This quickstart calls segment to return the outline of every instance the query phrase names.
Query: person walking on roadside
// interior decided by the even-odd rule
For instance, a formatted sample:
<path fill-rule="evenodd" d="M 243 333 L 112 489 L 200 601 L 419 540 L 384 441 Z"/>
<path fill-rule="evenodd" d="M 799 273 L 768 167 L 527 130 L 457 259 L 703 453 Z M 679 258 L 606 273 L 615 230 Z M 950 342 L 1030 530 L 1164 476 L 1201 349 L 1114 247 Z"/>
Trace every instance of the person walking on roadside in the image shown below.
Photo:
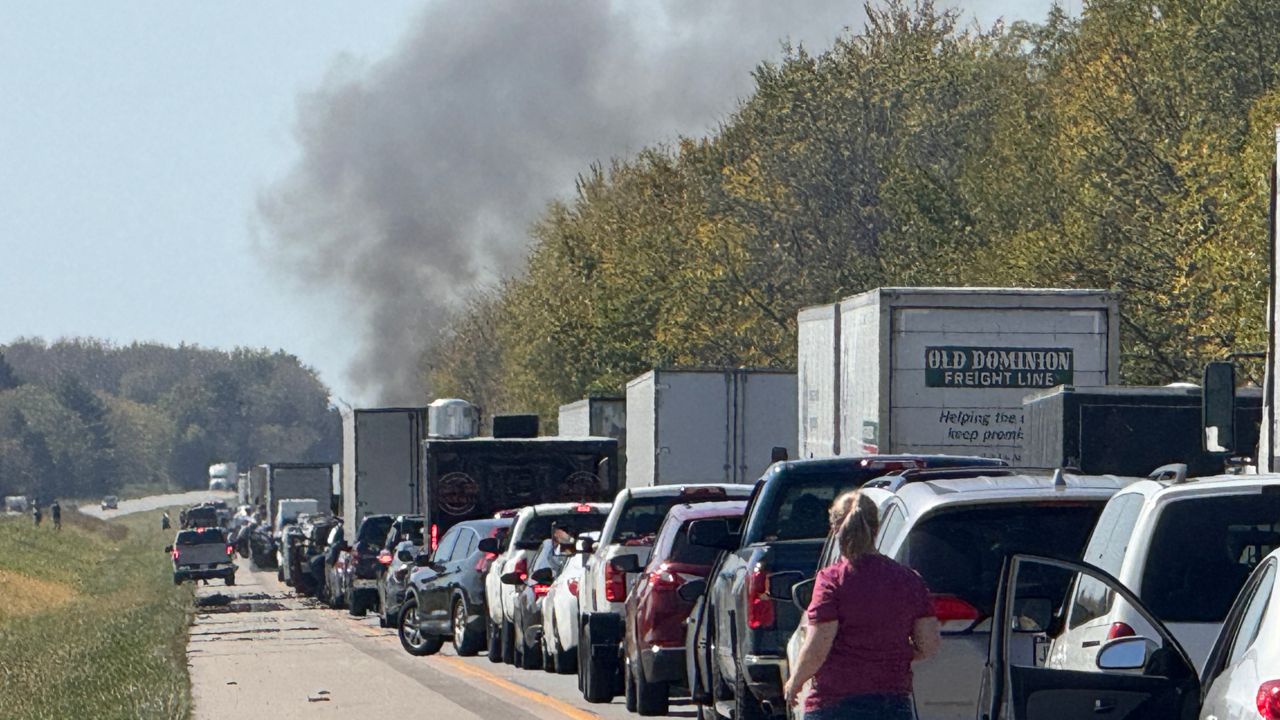
<path fill-rule="evenodd" d="M 50 507 L 50 512 L 53 522 L 55 530 L 58 531 L 61 529 L 61 510 L 60 505 L 57 500 L 54 500 Z"/>
<path fill-rule="evenodd" d="M 42 520 L 42 514 L 38 504 L 33 502 L 32 509 L 32 515 L 35 527 L 39 527 Z"/>
<path fill-rule="evenodd" d="M 912 663 L 936 654 L 942 637 L 927 586 L 916 572 L 877 552 L 873 543 L 879 529 L 878 511 L 872 500 L 855 491 L 836 498 L 828 512 L 842 557 L 839 562 L 818 572 L 806 617 L 808 629 L 796 663 L 783 689 L 788 707 L 795 706 L 801 689 L 812 680 L 812 689 L 805 703 L 805 720 L 913 720 Z"/>

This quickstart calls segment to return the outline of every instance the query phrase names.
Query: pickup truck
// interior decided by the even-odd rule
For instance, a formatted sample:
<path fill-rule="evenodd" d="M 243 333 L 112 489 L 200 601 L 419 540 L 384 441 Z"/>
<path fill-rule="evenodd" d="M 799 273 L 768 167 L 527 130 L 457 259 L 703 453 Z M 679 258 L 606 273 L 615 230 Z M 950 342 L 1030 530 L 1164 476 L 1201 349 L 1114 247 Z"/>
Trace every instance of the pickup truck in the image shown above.
<path fill-rule="evenodd" d="M 174 568 L 173 573 L 174 584 L 178 585 L 187 580 L 206 580 L 210 578 L 222 578 L 227 586 L 235 585 L 236 566 L 234 562 L 234 547 L 228 543 L 225 530 L 215 527 L 179 530 L 173 544 L 166 547 L 165 551 L 171 554 Z"/>
<path fill-rule="evenodd" d="M 745 499 L 751 492 L 751 486 L 726 484 L 672 485 L 623 489 L 617 496 L 601 531 L 598 543 L 579 540 L 579 552 L 591 554 L 583 560 L 583 574 L 579 587 L 579 632 L 578 653 L 579 683 L 584 699 L 593 703 L 609 703 L 623 688 L 622 655 L 625 621 L 625 603 L 630 583 L 648 561 L 656 535 L 670 509 L 678 504 Z"/>
<path fill-rule="evenodd" d="M 689 528 L 689 542 L 723 550 L 708 576 L 705 598 L 690 622 L 687 658 L 691 696 L 701 706 L 715 705 L 722 715 L 732 714 L 735 720 L 759 720 L 786 715 L 781 691 L 786 672 L 786 644 L 802 618 L 794 604 L 773 599 L 768 592 L 769 575 L 784 572 L 805 579 L 813 577 L 829 529 L 828 508 L 836 496 L 891 472 L 924 467 L 1004 466 L 1002 460 L 959 456 L 879 455 L 862 457 L 855 456 L 774 463 L 757 484 L 739 531 L 725 519 L 696 520 Z"/>

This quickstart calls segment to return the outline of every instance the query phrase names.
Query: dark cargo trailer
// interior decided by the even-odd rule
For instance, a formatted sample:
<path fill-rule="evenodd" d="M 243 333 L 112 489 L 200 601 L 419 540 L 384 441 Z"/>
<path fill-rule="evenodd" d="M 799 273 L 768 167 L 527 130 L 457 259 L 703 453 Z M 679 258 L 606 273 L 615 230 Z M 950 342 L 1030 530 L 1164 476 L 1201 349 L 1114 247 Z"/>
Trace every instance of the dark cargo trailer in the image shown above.
<path fill-rule="evenodd" d="M 1076 467 L 1086 474 L 1110 474 L 1143 477 L 1159 466 L 1171 463 L 1186 463 L 1191 477 L 1218 474 L 1224 472 L 1224 456 L 1205 453 L 1202 447 L 1201 389 L 1193 386 L 1143 387 L 1083 387 L 1061 386 L 1025 397 L 1024 404 L 1026 435 L 1024 465 L 1043 468 Z M 1254 457 L 1258 441 L 1262 398 L 1260 389 L 1239 389 L 1236 404 L 1237 446 L 1232 450 L 1235 455 Z"/>
<path fill-rule="evenodd" d="M 612 502 L 619 489 L 617 466 L 617 440 L 610 438 L 577 438 L 541 437 L 524 439 L 483 437 L 464 439 L 428 438 L 422 442 L 424 480 L 420 484 L 422 495 L 421 507 L 425 516 L 429 539 L 433 541 L 458 522 L 489 517 L 500 511 L 548 502 Z"/>

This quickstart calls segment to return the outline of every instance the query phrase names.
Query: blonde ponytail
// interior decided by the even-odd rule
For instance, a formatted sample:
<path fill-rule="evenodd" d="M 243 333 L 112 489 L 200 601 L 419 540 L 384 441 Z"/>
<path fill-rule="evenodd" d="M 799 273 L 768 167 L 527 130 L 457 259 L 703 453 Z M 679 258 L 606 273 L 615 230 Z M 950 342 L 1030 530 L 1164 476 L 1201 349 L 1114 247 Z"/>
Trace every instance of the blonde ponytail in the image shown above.
<path fill-rule="evenodd" d="M 839 525 L 837 541 L 842 555 L 851 563 L 856 562 L 860 556 L 875 552 L 875 541 L 880 525 L 878 510 L 873 500 L 857 491 L 852 491 L 837 498 L 832 507 L 830 515 L 833 522 L 836 517 L 837 505 L 843 503 L 844 507 L 843 516 Z"/>

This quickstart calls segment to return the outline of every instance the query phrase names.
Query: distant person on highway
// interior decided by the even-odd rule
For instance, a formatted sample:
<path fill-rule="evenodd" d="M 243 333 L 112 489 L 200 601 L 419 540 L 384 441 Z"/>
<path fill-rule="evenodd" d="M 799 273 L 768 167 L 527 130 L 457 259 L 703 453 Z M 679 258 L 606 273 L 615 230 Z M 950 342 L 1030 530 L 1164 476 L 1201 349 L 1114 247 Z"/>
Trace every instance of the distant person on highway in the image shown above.
<path fill-rule="evenodd" d="M 55 499 L 50 508 L 50 512 L 54 525 L 55 530 L 61 530 L 61 510 L 60 505 Z"/>
<path fill-rule="evenodd" d="M 166 510 L 162 515 L 161 524 L 162 526 L 162 530 L 167 530 L 171 528 L 171 520 L 169 515 Z"/>
<path fill-rule="evenodd" d="M 40 526 L 42 518 L 42 514 L 38 504 L 33 504 L 32 509 L 32 515 L 35 526 Z"/>
<path fill-rule="evenodd" d="M 806 616 L 808 631 L 795 666 L 784 688 L 787 706 L 794 706 L 802 688 L 812 680 L 812 690 L 805 703 L 805 720 L 914 720 L 911 664 L 936 654 L 942 637 L 927 586 L 916 572 L 875 551 L 874 541 L 880 526 L 875 502 L 855 491 L 836 498 L 828 513 L 843 559 L 818 573 Z"/>

